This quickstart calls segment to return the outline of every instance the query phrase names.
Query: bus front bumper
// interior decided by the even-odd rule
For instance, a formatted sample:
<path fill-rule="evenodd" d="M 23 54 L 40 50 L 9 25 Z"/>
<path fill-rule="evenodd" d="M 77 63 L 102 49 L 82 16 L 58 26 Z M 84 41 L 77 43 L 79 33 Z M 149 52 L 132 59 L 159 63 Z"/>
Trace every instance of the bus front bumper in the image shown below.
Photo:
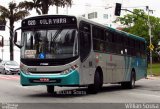
<path fill-rule="evenodd" d="M 79 74 L 77 70 L 75 70 L 67 74 L 61 74 L 45 75 L 28 75 L 21 71 L 20 74 L 20 81 L 22 86 L 27 86 L 42 85 L 48 85 L 63 86 L 68 86 L 79 85 Z"/>

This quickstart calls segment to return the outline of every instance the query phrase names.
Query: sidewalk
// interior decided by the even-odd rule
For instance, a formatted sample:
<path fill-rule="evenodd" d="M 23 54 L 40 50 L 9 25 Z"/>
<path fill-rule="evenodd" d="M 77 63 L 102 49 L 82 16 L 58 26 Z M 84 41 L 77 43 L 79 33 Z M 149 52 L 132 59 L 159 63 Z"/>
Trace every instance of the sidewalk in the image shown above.
<path fill-rule="evenodd" d="M 155 80 L 156 79 L 160 79 L 160 76 L 149 75 L 148 74 L 146 79 Z"/>

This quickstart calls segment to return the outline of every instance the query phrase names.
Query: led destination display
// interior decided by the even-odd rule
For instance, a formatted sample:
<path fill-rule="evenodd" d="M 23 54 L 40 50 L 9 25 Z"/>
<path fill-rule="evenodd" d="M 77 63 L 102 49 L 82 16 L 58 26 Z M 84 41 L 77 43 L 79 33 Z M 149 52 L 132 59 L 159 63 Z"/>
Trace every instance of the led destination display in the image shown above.
<path fill-rule="evenodd" d="M 75 24 L 76 26 L 76 22 L 77 22 L 75 17 L 69 16 L 65 17 L 67 16 L 50 16 L 46 17 L 44 16 L 40 16 L 38 17 L 34 17 L 27 19 L 23 20 L 22 23 L 22 27 L 35 26 L 47 26 L 62 25 L 67 25 L 71 24 L 71 25 Z"/>

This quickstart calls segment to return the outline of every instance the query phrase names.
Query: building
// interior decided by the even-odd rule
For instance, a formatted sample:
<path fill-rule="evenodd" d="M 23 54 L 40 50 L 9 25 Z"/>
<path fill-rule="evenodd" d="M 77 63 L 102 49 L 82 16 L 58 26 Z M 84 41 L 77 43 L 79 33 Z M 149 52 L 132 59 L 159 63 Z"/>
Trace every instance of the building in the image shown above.
<path fill-rule="evenodd" d="M 0 47 L 0 60 L 5 60 L 6 61 L 10 60 L 10 50 L 9 41 L 8 40 L 4 40 L 4 46 L 2 47 Z M 14 47 L 14 60 L 20 64 L 20 49 L 15 46 Z"/>
<path fill-rule="evenodd" d="M 82 13 L 82 17 L 86 17 L 84 18 L 89 19 L 91 20 L 107 26 L 114 28 L 120 27 L 123 26 L 118 23 L 114 23 L 115 19 L 116 21 L 117 16 L 114 15 L 115 7 L 115 2 L 109 1 L 107 2 L 106 0 L 102 0 L 102 4 L 100 5 L 95 5 L 93 6 L 89 4 L 86 4 L 86 9 L 85 9 L 86 11 L 83 15 Z"/>

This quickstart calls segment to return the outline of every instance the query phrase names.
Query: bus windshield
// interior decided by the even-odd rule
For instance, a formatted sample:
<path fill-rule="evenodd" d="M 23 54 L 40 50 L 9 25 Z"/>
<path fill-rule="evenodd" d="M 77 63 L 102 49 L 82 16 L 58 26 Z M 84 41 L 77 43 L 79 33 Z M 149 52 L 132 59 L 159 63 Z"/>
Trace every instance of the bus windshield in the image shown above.
<path fill-rule="evenodd" d="M 61 59 L 74 57 L 78 55 L 78 45 L 77 30 L 75 29 L 56 29 L 52 30 L 44 30 L 30 31 L 26 31 L 22 32 L 22 35 L 23 45 L 21 57 L 24 58 L 44 59 Z"/>

